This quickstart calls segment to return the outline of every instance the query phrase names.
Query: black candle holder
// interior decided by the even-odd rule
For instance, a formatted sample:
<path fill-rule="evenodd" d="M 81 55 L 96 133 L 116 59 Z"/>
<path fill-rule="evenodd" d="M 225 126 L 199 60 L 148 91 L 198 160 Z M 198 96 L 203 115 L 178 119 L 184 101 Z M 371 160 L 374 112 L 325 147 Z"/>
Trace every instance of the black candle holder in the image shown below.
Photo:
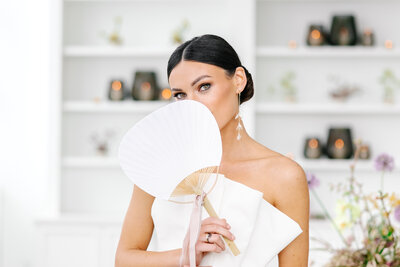
<path fill-rule="evenodd" d="M 328 157 L 332 159 L 348 159 L 352 157 L 354 152 L 351 130 L 350 128 L 330 128 L 329 131 L 327 146 L 326 151 Z"/>
<path fill-rule="evenodd" d="M 123 100 L 125 96 L 124 89 L 124 83 L 122 80 L 116 79 L 112 79 L 114 80 L 111 80 L 108 92 L 108 99 L 112 101 L 119 101 Z"/>
<path fill-rule="evenodd" d="M 134 82 L 132 90 L 132 98 L 135 100 L 157 100 L 159 96 L 159 89 L 157 85 L 156 73 L 151 71 L 139 71 L 135 72 Z"/>
<path fill-rule="evenodd" d="M 357 45 L 357 32 L 355 18 L 353 15 L 335 15 L 332 19 L 331 29 L 330 34 L 330 43 L 333 45 Z"/>
<path fill-rule="evenodd" d="M 307 44 L 310 46 L 320 46 L 326 44 L 327 34 L 325 31 L 323 26 L 321 25 L 310 25 L 307 37 Z"/>
<path fill-rule="evenodd" d="M 323 149 L 321 141 L 318 138 L 314 137 L 310 137 L 312 138 L 308 138 L 305 140 L 304 149 L 304 154 L 305 158 L 312 159 L 316 159 L 321 157 L 322 155 Z"/>

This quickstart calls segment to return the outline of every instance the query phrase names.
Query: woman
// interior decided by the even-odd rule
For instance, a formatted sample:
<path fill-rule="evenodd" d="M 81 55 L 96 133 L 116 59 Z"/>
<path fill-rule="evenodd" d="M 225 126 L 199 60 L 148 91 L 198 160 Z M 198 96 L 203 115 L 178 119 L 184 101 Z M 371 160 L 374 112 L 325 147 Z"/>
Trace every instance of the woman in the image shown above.
<path fill-rule="evenodd" d="M 279 253 L 279 266 L 304 267 L 308 265 L 308 244 L 309 198 L 307 181 L 303 169 L 296 163 L 287 157 L 269 149 L 256 141 L 248 135 L 239 115 L 240 104 L 250 99 L 254 93 L 252 76 L 241 63 L 235 50 L 221 37 L 214 35 L 206 34 L 192 39 L 179 46 L 170 57 L 167 70 L 168 80 L 175 99 L 180 100 L 189 99 L 201 102 L 208 107 L 214 116 L 219 126 L 222 140 L 223 153 L 219 171 L 232 180 L 259 191 L 263 193 L 263 199 L 298 223 L 302 231 L 296 238 Z M 146 251 L 153 234 L 154 226 L 151 210 L 155 198 L 134 185 L 132 196 L 123 225 L 115 261 L 117 267 L 134 266 L 180 266 L 181 248 L 162 251 Z M 202 221 L 199 237 L 196 244 L 196 260 L 199 265 L 202 258 L 209 253 L 220 253 L 226 249 L 224 241 L 220 238 L 220 234 L 231 240 L 235 239 L 226 220 L 209 217 Z M 270 129 L 276 131 L 280 129 Z"/>

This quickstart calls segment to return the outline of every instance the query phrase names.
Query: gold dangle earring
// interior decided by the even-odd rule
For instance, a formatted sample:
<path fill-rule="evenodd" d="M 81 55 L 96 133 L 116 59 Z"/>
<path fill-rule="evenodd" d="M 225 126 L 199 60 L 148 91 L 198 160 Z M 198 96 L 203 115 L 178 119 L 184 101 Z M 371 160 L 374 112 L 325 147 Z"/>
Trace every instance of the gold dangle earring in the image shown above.
<path fill-rule="evenodd" d="M 239 104 L 238 109 L 239 110 L 235 117 L 235 119 L 238 119 L 238 124 L 236 128 L 237 132 L 238 132 L 237 136 L 237 140 L 240 140 L 241 139 L 241 135 L 240 133 L 242 129 L 241 121 L 240 110 L 241 110 L 240 107 L 240 91 L 238 95 L 239 100 Z"/>

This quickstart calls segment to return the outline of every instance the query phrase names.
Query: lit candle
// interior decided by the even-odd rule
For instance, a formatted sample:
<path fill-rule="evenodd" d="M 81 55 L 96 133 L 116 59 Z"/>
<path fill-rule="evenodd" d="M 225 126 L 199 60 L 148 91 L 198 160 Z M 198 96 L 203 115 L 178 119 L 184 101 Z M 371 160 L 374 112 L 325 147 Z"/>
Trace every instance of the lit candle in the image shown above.
<path fill-rule="evenodd" d="M 385 47 L 388 49 L 392 49 L 393 47 L 393 42 L 390 40 L 386 40 L 385 43 Z"/>
<path fill-rule="evenodd" d="M 161 99 L 163 100 L 167 100 L 171 99 L 172 95 L 172 91 L 168 88 L 164 88 L 163 90 L 162 88 L 161 95 Z"/>
<path fill-rule="evenodd" d="M 313 159 L 320 158 L 321 154 L 322 154 L 322 150 L 319 139 L 317 138 L 309 138 L 305 140 L 307 141 L 306 142 L 304 150 L 304 156 L 307 158 Z"/>
<path fill-rule="evenodd" d="M 109 99 L 113 101 L 119 101 L 124 99 L 124 95 L 123 84 L 121 80 L 112 80 L 110 85 L 109 94 Z"/>
<path fill-rule="evenodd" d="M 307 44 L 313 46 L 319 46 L 324 44 L 325 42 L 325 37 L 323 31 L 323 27 L 320 25 L 310 25 L 307 40 Z"/>
<path fill-rule="evenodd" d="M 293 40 L 290 40 L 288 44 L 289 48 L 293 49 L 297 48 L 297 42 Z"/>
<path fill-rule="evenodd" d="M 362 44 L 365 46 L 372 46 L 374 43 L 374 36 L 371 29 L 368 28 L 364 30 L 362 37 Z"/>
<path fill-rule="evenodd" d="M 334 144 L 334 148 L 333 153 L 336 158 L 343 158 L 345 156 L 344 143 L 343 139 L 339 139 L 341 138 L 337 139 L 336 140 Z"/>

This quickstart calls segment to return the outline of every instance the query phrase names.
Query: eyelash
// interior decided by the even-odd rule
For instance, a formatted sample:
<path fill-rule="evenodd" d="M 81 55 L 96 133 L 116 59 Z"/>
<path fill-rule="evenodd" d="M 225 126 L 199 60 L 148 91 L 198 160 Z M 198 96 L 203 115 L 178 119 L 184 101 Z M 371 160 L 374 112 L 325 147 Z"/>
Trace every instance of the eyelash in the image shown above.
<path fill-rule="evenodd" d="M 200 88 L 205 85 L 209 85 L 209 87 L 203 91 L 206 91 L 210 88 L 211 84 L 209 83 L 203 83 L 201 84 L 200 84 L 199 88 Z M 184 94 L 181 92 L 174 94 L 174 96 L 176 99 L 179 94 Z"/>

